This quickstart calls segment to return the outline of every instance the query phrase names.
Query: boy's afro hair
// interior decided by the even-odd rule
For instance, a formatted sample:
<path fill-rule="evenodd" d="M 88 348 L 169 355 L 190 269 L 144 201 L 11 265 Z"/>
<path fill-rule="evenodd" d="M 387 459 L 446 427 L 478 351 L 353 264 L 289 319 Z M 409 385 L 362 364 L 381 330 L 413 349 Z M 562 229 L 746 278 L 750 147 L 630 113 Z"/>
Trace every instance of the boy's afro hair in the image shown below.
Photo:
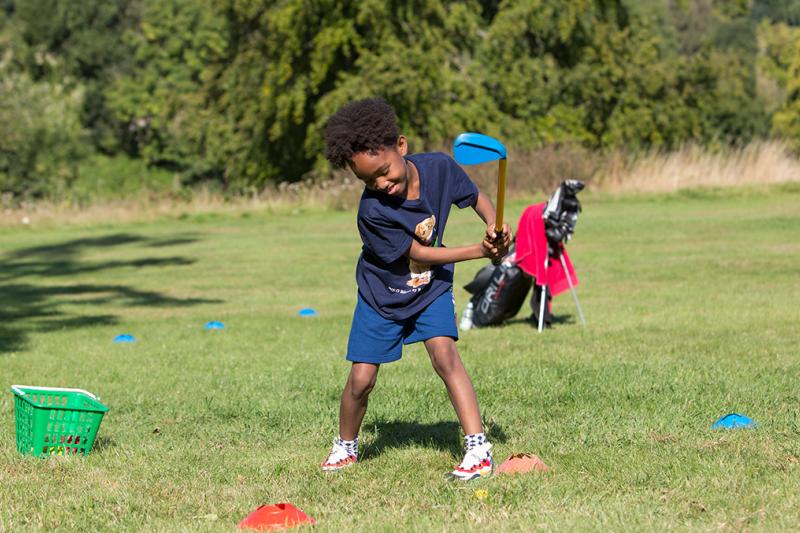
<path fill-rule="evenodd" d="M 375 151 L 385 146 L 391 146 L 395 144 L 400 134 L 394 109 L 381 98 L 371 98 L 354 101 L 340 108 L 328 121 L 325 132 L 326 150 L 325 156 L 336 168 L 344 168 L 356 152 Z"/>

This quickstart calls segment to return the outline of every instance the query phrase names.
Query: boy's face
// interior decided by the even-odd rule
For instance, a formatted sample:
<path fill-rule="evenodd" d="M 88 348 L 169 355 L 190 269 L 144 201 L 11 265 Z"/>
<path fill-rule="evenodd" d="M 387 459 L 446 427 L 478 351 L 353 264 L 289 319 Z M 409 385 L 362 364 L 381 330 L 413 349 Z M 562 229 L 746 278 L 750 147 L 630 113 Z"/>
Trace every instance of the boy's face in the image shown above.
<path fill-rule="evenodd" d="M 392 196 L 405 197 L 408 189 L 408 174 L 407 165 L 404 158 L 408 149 L 405 136 L 399 136 L 395 146 L 385 146 L 374 152 L 359 152 L 353 155 L 349 165 L 356 177 L 365 183 L 366 188 L 376 191 Z"/>

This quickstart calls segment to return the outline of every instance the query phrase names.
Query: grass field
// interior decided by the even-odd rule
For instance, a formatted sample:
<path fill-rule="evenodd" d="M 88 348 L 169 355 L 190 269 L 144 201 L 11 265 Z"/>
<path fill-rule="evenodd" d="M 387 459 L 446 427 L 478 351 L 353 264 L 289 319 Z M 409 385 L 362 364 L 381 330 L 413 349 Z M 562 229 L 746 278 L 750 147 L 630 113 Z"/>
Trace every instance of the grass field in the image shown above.
<path fill-rule="evenodd" d="M 497 462 L 518 451 L 538 454 L 552 469 L 549 473 L 495 478 L 465 485 L 445 482 L 442 477 L 460 458 L 461 435 L 445 391 L 420 345 L 407 350 L 402 361 L 382 369 L 361 434 L 361 463 L 343 474 L 323 475 L 318 468 L 336 431 L 338 400 L 349 367 L 343 357 L 355 294 L 353 271 L 360 245 L 352 212 L 297 211 L 279 215 L 255 211 L 167 218 L 140 224 L 114 223 L 0 229 L 0 530 L 162 530 L 233 531 L 238 521 L 260 504 L 290 501 L 317 519 L 317 530 L 648 530 L 789 530 L 800 524 L 800 186 L 783 186 L 631 197 L 583 194 L 584 211 L 570 249 L 581 283 L 578 289 L 589 327 L 581 329 L 568 293 L 554 300 L 555 327 L 541 335 L 520 319 L 500 328 L 467 332 L 457 344 L 475 383 Z M 12 383 L 86 388 L 110 406 L 94 450 L 85 458 L 32 459 L 15 451 Z M 450 246 L 476 241 L 484 229 L 470 210 L 455 213 L 445 236 Z M 755 430 L 711 431 L 711 423 L 728 412 L 745 413 L 760 423 Z M 459 310 L 467 303 L 462 286 L 483 263 L 475 262 L 456 266 L 456 297 Z M 203 324 L 213 319 L 226 323 L 224 331 L 204 331 Z M 135 344 L 112 344 L 118 333 L 135 334 Z M 302 307 L 315 307 L 319 317 L 297 317 Z M 526 204 L 516 201 L 509 210 L 514 219 Z M 489 491 L 485 500 L 474 496 L 477 488 Z"/>

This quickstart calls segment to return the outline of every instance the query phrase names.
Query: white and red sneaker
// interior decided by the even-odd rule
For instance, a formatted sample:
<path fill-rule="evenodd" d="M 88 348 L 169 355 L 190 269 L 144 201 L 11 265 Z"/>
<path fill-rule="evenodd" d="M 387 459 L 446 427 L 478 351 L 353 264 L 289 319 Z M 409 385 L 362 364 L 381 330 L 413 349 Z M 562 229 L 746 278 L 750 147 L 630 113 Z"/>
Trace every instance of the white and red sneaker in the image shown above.
<path fill-rule="evenodd" d="M 321 465 L 321 469 L 327 472 L 334 471 L 338 471 L 353 465 L 357 462 L 357 456 L 348 452 L 345 447 L 339 444 L 336 439 L 334 439 L 333 446 L 328 458 Z"/>
<path fill-rule="evenodd" d="M 492 455 L 490 450 L 492 445 L 487 442 L 468 451 L 462 461 L 448 476 L 450 479 L 468 481 L 479 478 L 486 478 L 491 476 L 494 464 Z"/>

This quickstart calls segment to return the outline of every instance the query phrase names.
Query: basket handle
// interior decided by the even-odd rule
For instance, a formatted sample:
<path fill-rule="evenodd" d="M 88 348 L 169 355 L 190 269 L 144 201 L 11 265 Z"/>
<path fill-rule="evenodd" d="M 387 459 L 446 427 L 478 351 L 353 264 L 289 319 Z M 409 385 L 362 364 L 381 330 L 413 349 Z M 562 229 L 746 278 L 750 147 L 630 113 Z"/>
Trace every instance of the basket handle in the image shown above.
<path fill-rule="evenodd" d="M 12 391 L 21 396 L 25 396 L 26 392 L 19 387 L 24 387 L 27 389 L 55 392 L 79 392 L 85 394 L 95 400 L 100 400 L 97 396 L 83 389 L 71 388 L 47 387 L 36 386 L 16 385 L 11 386 Z"/>

